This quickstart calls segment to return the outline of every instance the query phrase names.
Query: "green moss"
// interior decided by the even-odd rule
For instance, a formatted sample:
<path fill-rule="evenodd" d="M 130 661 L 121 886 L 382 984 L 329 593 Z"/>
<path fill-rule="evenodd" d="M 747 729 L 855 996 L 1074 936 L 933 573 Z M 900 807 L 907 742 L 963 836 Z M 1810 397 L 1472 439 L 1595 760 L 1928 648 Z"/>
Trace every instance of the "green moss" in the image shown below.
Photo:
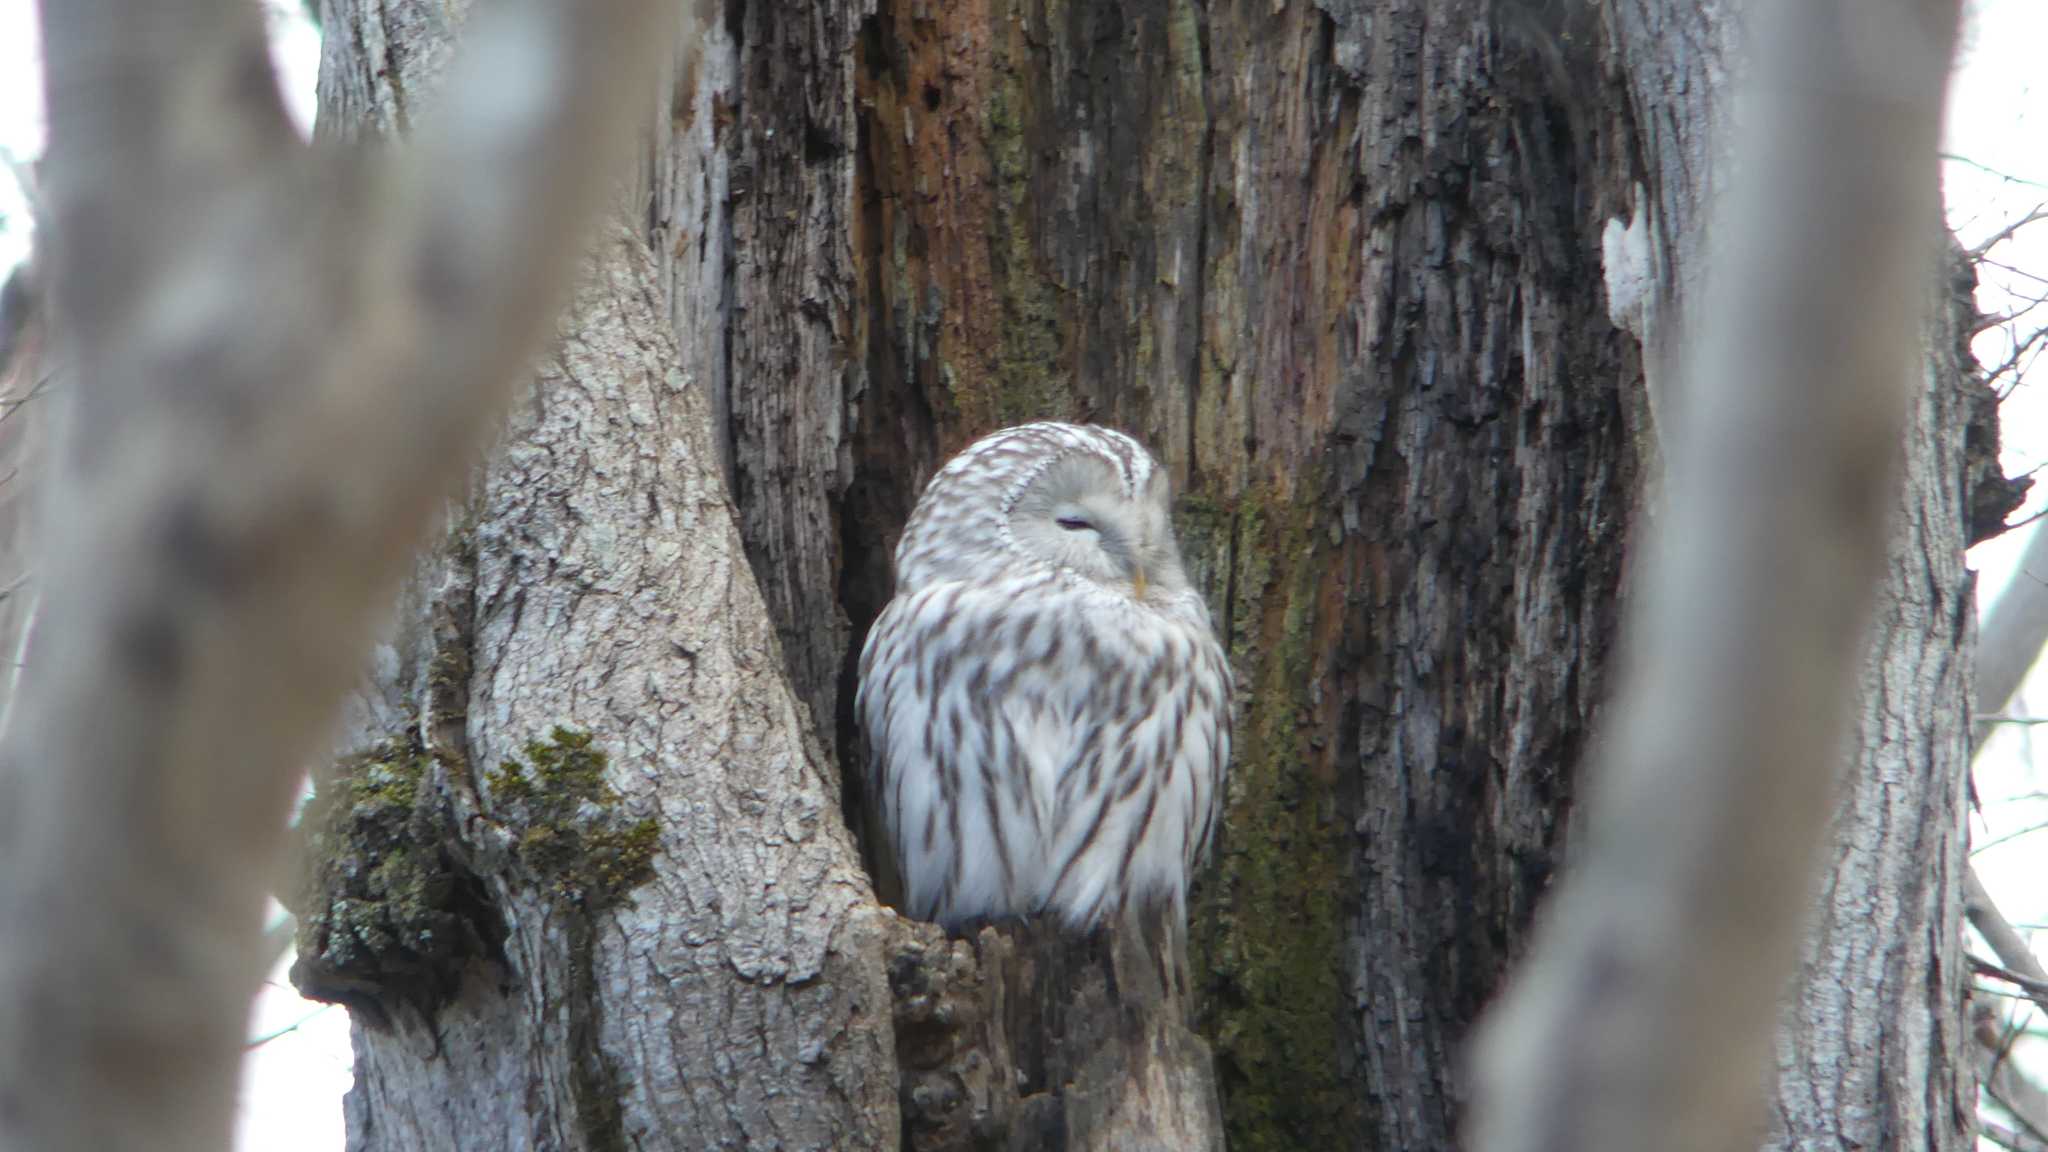
<path fill-rule="evenodd" d="M 544 890 L 592 908 L 608 904 L 653 877 L 653 860 L 659 845 L 659 825 L 653 818 L 629 819 L 621 811 L 621 798 L 605 779 L 608 759 L 589 734 L 556 727 L 545 741 L 529 741 L 525 747 L 525 762 L 507 760 L 485 775 L 496 819 L 515 832 L 518 858 Z"/>
<path fill-rule="evenodd" d="M 555 727 L 546 739 L 527 742 L 523 760 L 507 760 L 484 775 L 494 818 L 513 834 L 516 855 L 531 882 L 553 903 L 555 920 L 567 940 L 569 985 L 566 998 L 572 1068 L 569 1085 L 585 1147 L 606 1152 L 626 1152 L 620 1072 L 599 1041 L 601 1004 L 595 972 L 595 914 L 653 878 L 653 861 L 659 846 L 659 825 L 653 818 L 631 819 L 623 810 L 622 799 L 606 780 L 608 759 L 589 733 Z"/>
<path fill-rule="evenodd" d="M 504 933 L 475 879 L 446 850 L 453 827 L 428 780 L 437 765 L 414 744 L 387 742 L 345 757 L 317 775 L 315 791 L 300 817 L 302 872 L 289 900 L 299 921 L 294 981 L 307 997 L 346 1004 L 373 1027 L 388 1024 L 393 1012 L 406 1007 L 428 1016 L 454 991 L 468 957 L 491 954 Z"/>
<path fill-rule="evenodd" d="M 1218 1054 L 1231 1148 L 1251 1152 L 1343 1146 L 1358 1110 L 1339 1074 L 1348 1004 L 1341 975 L 1346 878 L 1329 767 L 1312 743 L 1314 719 L 1308 694 L 1317 680 L 1317 598 L 1324 565 L 1317 562 L 1315 483 L 1284 504 L 1270 491 L 1251 491 L 1235 508 L 1237 570 L 1230 642 L 1246 702 L 1235 736 L 1232 799 L 1225 840 L 1194 936 L 1195 964 L 1209 982 L 1205 1022 Z"/>

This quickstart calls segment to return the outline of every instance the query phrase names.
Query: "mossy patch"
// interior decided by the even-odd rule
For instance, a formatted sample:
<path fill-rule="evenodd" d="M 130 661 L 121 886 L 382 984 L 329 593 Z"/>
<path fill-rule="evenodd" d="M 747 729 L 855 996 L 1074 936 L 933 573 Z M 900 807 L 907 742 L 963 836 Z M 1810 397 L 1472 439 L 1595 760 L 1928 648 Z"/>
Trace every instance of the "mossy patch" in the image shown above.
<path fill-rule="evenodd" d="M 1347 1004 L 1342 981 L 1345 875 L 1334 793 L 1315 739 L 1311 693 L 1317 678 L 1317 590 L 1324 566 L 1315 562 L 1317 512 L 1312 496 L 1282 503 L 1270 491 L 1252 490 L 1235 506 L 1236 564 L 1229 642 L 1244 704 L 1235 733 L 1232 794 L 1221 851 L 1198 911 L 1193 959 L 1206 984 L 1203 1024 L 1216 1048 L 1230 1147 L 1248 1152 L 1344 1145 L 1358 1111 L 1340 1072 Z"/>
<path fill-rule="evenodd" d="M 414 744 L 393 741 L 344 757 L 316 777 L 315 792 L 301 816 L 303 868 L 291 903 L 299 921 L 293 982 L 308 998 L 344 1004 L 371 1026 L 389 1026 L 394 1011 L 404 1006 L 429 1017 L 456 991 L 464 964 L 473 957 L 497 955 L 505 931 L 480 882 L 449 851 L 452 822 L 429 780 L 437 765 Z"/>
<path fill-rule="evenodd" d="M 628 1146 L 621 1103 L 621 1072 L 600 1043 L 602 1001 L 597 981 L 595 915 L 653 878 L 660 828 L 654 817 L 632 819 L 606 778 L 609 761 L 590 733 L 557 727 L 544 739 L 526 743 L 523 761 L 507 759 L 484 775 L 493 818 L 511 834 L 515 855 L 529 882 L 554 906 L 554 919 L 566 936 L 568 985 L 566 995 L 572 1070 L 569 1086 L 584 1147 L 605 1152 L 623 1152 Z"/>
<path fill-rule="evenodd" d="M 608 905 L 653 877 L 653 860 L 659 845 L 659 826 L 654 818 L 631 819 L 622 810 L 622 799 L 604 778 L 609 759 L 588 734 L 556 726 L 547 739 L 527 742 L 524 762 L 508 759 L 485 775 L 494 819 L 514 833 L 517 857 L 541 889 L 591 909 Z"/>

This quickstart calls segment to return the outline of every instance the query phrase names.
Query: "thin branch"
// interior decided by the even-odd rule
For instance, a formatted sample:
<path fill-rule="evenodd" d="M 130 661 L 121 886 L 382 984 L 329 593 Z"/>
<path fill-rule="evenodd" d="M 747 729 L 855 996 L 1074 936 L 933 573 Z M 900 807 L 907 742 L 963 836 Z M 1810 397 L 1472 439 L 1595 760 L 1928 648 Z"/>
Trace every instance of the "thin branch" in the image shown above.
<path fill-rule="evenodd" d="M 1979 255 L 1974 258 L 1977 263 L 1994 267 L 2006 272 L 2043 285 L 2048 285 L 2048 278 L 2034 272 L 2024 269 L 1993 259 L 1987 255 Z"/>
<path fill-rule="evenodd" d="M 1938 157 L 1944 161 L 1962 164 L 1988 174 L 2008 183 L 2039 188 L 2048 188 L 2048 184 L 2010 174 L 1959 154 L 1944 152 Z"/>
<path fill-rule="evenodd" d="M 2048 829 L 2048 822 L 2028 826 L 1993 838 L 1981 844 L 1973 844 L 1970 849 L 1970 853 L 1973 857 L 1996 847 Z"/>
<path fill-rule="evenodd" d="M 1985 372 L 1986 382 L 1999 380 L 2011 373 L 2016 383 L 2025 374 L 2020 370 L 2022 360 L 2032 353 L 2048 333 L 2048 327 L 2035 328 L 2023 338 L 2016 339 L 2008 355 L 1995 366 Z"/>
<path fill-rule="evenodd" d="M 2042 1140 L 2044 1129 L 2048 1129 L 2048 1094 L 2014 1067 L 2008 1059 L 2011 1047 L 2019 1033 L 2017 1028 L 2001 1026 L 1998 1013 L 1980 1002 L 1972 1007 L 1973 1031 L 1980 1053 L 1978 1064 L 1979 1081 L 1986 1093 L 2002 1108 L 2035 1140 Z M 2030 1013 L 2033 1007 L 2029 1004 L 2025 1010 Z M 1999 991 L 1994 995 L 2010 995 Z"/>
<path fill-rule="evenodd" d="M 1974 970 L 1980 973 L 2019 987 L 2037 1006 L 2048 1008 L 2048 984 L 2048 980 L 2038 980 L 2012 971 L 1992 961 L 1971 954 L 1967 959 Z"/>
<path fill-rule="evenodd" d="M 2048 203 L 2039 204 L 2022 216 L 1967 251 L 1967 255 L 1972 258 L 1980 258 L 1991 249 L 2008 240 L 2022 228 L 2037 221 L 2048 218 Z"/>
<path fill-rule="evenodd" d="M 2010 974 L 2010 982 L 2029 990 L 2048 989 L 2048 974 L 2026 940 L 1998 908 L 1972 867 L 1965 874 L 1965 910 L 1971 925 L 1991 948 L 2001 967 L 2001 972 Z M 2048 1001 L 2040 1001 L 2043 1007 L 2048 1009 Z M 1972 957 L 1973 965 L 1982 962 Z"/>
<path fill-rule="evenodd" d="M 1997 327 L 2014 324 L 2048 302 L 2048 293 L 2024 298 L 2028 301 L 2025 306 L 2015 311 L 2003 313 L 1981 315 L 1968 332 L 1972 337 Z"/>
<path fill-rule="evenodd" d="M 244 1046 L 246 1051 L 252 1051 L 280 1038 L 298 1031 L 304 1026 L 332 1009 L 335 1005 L 327 1004 L 317 1008 L 290 1024 L 267 1033 L 248 1039 Z"/>
<path fill-rule="evenodd" d="M 2000 1147 L 2017 1152 L 2048 1152 L 2048 1142 L 2039 1135 L 2008 1128 L 1987 1120 L 1980 1120 L 1980 1132 L 1984 1137 Z M 1994 1099 L 2004 1106 L 2005 1102 L 1992 1093 Z"/>

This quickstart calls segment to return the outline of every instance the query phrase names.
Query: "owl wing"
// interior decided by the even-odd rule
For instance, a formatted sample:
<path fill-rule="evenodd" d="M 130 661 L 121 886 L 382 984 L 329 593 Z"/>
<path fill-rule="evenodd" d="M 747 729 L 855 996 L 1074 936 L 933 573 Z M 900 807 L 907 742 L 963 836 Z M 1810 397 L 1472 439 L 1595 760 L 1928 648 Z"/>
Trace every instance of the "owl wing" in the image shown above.
<path fill-rule="evenodd" d="M 884 823 L 904 884 L 906 910 L 915 916 L 948 922 L 1033 912 L 1044 900 L 1048 827 L 1068 722 L 1055 707 L 1045 657 L 1048 643 L 1056 654 L 1060 619 L 1043 588 L 941 581 L 896 598 L 879 618 L 863 650 L 857 707 L 868 739 L 867 783 Z"/>
<path fill-rule="evenodd" d="M 1074 619 L 1082 642 L 1079 666 L 1071 671 L 1075 690 L 1089 692 L 1088 723 L 1059 779 L 1053 818 L 1052 872 L 1045 903 L 1073 924 L 1088 924 L 1129 901 L 1162 898 L 1184 911 L 1188 877 L 1206 847 L 1218 815 L 1229 756 L 1228 716 L 1231 685 L 1227 661 L 1198 601 L 1191 596 L 1193 610 L 1166 613 L 1132 608 L 1117 600 L 1100 601 Z"/>

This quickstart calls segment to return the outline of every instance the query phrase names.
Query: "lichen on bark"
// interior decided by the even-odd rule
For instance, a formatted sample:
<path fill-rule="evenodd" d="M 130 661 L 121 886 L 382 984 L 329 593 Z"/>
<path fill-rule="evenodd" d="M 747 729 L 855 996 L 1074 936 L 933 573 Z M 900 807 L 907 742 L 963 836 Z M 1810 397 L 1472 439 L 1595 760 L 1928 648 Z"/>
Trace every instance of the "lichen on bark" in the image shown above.
<path fill-rule="evenodd" d="M 506 931 L 482 884 L 453 849 L 454 823 L 432 779 L 440 767 L 413 742 L 401 738 L 343 757 L 316 777 L 314 793 L 300 814 L 300 877 L 289 902 L 298 919 L 297 957 L 290 975 L 304 996 L 345 1005 L 368 1025 L 389 1027 L 396 1012 L 408 1010 L 428 1020 L 457 990 L 464 967 L 471 959 L 495 957 Z"/>
<path fill-rule="evenodd" d="M 517 859 L 537 888 L 588 911 L 597 911 L 653 877 L 653 863 L 659 842 L 659 825 L 653 817 L 632 818 L 621 811 L 621 797 L 605 780 L 609 757 L 594 745 L 592 734 L 555 727 L 546 739 L 525 744 L 525 763 L 509 758 L 485 775 L 491 817 L 508 832 Z"/>

